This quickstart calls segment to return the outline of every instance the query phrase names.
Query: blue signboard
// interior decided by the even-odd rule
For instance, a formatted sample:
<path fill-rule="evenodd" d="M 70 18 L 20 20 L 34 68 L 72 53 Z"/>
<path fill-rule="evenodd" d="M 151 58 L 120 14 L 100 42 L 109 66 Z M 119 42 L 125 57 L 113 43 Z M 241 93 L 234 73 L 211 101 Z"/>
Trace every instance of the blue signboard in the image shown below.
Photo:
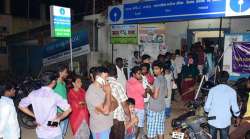
<path fill-rule="evenodd" d="M 207 0 L 159 0 L 155 1 L 140 3 L 124 5 L 124 22 L 126 23 L 143 22 L 156 22 L 165 21 L 178 20 L 191 19 L 202 18 L 221 17 L 225 15 L 225 0 L 212 0 L 208 2 Z"/>
<path fill-rule="evenodd" d="M 69 44 L 69 40 L 67 39 L 58 39 L 58 40 L 47 45 L 44 49 L 43 57 L 48 57 L 64 51 L 66 51 L 70 49 Z M 73 49 L 81 46 L 87 45 L 89 43 L 88 40 L 88 33 L 85 31 L 79 31 L 81 32 L 74 33 L 72 36 L 72 47 Z"/>
<path fill-rule="evenodd" d="M 114 17 L 118 17 L 119 13 L 123 13 L 123 23 L 125 24 L 130 23 L 134 23 L 157 22 L 167 21 L 186 20 L 193 19 L 208 18 L 225 17 L 226 4 L 226 0 L 154 0 L 156 1 L 141 2 L 137 3 L 127 4 L 115 6 L 109 8 L 109 18 L 110 24 L 115 24 L 115 21 L 119 19 L 114 19 Z M 123 8 L 117 8 L 123 6 Z"/>

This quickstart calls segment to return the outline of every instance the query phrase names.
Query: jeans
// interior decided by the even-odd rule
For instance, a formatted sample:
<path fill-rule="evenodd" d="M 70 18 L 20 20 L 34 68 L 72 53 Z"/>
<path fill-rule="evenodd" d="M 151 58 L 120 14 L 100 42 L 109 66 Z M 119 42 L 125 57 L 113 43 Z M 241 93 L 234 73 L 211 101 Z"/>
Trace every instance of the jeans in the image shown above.
<path fill-rule="evenodd" d="M 230 127 L 225 128 L 221 129 L 217 129 L 217 128 L 210 125 L 209 126 L 210 134 L 212 135 L 212 139 L 217 139 L 217 130 L 221 131 L 220 132 L 220 139 L 229 139 L 229 129 Z"/>
<path fill-rule="evenodd" d="M 93 139 L 109 139 L 111 129 L 107 129 L 109 130 L 107 130 L 101 132 L 91 134 L 93 135 Z"/>
<path fill-rule="evenodd" d="M 169 118 L 171 114 L 171 108 L 165 108 L 165 114 L 166 118 Z"/>
<path fill-rule="evenodd" d="M 62 136 L 64 137 L 66 135 L 69 121 L 67 117 L 65 120 L 64 118 L 64 120 L 60 122 L 60 127 L 62 131 Z"/>
<path fill-rule="evenodd" d="M 48 139 L 63 139 L 62 135 L 58 135 L 58 136 L 51 138 L 45 138 Z M 38 139 L 46 139 L 44 138 L 39 138 L 38 136 Z"/>
<path fill-rule="evenodd" d="M 133 135 L 125 135 L 125 139 L 136 139 L 136 138 L 135 134 L 131 134 Z"/>

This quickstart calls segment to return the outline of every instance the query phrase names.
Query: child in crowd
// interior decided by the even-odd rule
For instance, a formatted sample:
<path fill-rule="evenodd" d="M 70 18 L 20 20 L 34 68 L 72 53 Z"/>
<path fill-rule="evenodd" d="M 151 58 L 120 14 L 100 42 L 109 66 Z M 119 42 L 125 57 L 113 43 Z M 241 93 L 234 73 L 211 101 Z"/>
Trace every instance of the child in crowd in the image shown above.
<path fill-rule="evenodd" d="M 150 72 L 150 64 L 144 63 L 145 64 L 141 64 L 142 74 L 142 82 L 144 89 L 148 89 L 147 88 L 151 89 L 150 87 L 153 85 L 154 81 L 154 76 L 151 74 L 150 74 L 149 70 Z M 149 95 L 147 95 L 145 99 L 144 97 L 144 101 L 146 104 L 147 105 L 149 99 Z"/>
<path fill-rule="evenodd" d="M 129 107 L 130 112 L 131 116 L 131 120 L 130 121 L 128 120 L 125 121 L 125 131 L 126 131 L 125 135 L 125 139 L 135 139 L 136 137 L 136 135 L 135 128 L 138 123 L 138 118 L 135 114 L 134 110 L 135 106 L 135 100 L 132 98 L 128 98 L 128 100 L 126 101 Z"/>
<path fill-rule="evenodd" d="M 17 117 L 17 114 L 14 103 L 12 98 L 14 97 L 16 93 L 15 91 L 15 87 L 13 84 L 7 83 L 6 84 L 0 87 L 0 139 L 19 139 L 20 137 L 20 129 Z"/>
<path fill-rule="evenodd" d="M 165 115 L 166 113 L 166 118 L 170 117 L 171 111 L 171 99 L 172 95 L 173 81 L 174 83 L 173 78 L 173 73 L 171 72 L 171 68 L 170 66 L 166 66 L 165 69 L 165 78 L 167 81 L 167 95 L 165 99 L 166 104 Z"/>

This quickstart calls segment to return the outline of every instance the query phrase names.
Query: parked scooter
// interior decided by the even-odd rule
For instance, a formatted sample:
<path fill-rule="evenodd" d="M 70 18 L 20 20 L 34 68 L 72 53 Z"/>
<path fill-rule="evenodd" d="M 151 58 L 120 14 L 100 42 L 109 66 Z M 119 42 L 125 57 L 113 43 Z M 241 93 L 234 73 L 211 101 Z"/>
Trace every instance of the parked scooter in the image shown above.
<path fill-rule="evenodd" d="M 191 102 L 192 103 L 188 105 L 189 111 L 186 113 L 182 115 L 177 118 L 172 120 L 172 125 L 173 129 L 172 136 L 173 139 L 210 139 L 211 137 L 211 136 L 208 131 L 208 125 L 207 123 L 208 119 L 202 107 L 204 103 L 202 100 L 198 100 Z"/>
<path fill-rule="evenodd" d="M 25 80 L 21 80 L 17 82 L 16 89 L 16 95 L 14 99 L 14 101 L 18 115 L 18 119 L 20 126 L 21 126 L 28 129 L 33 129 L 37 126 L 34 118 L 31 117 L 25 114 L 21 111 L 18 108 L 19 102 L 20 104 L 21 99 L 28 96 L 30 92 L 37 89 L 41 87 L 41 85 L 40 80 L 35 80 L 31 78 L 27 78 L 26 76 Z M 30 106 L 29 109 L 32 110 L 32 106 Z"/>
<path fill-rule="evenodd" d="M 172 129 L 173 127 L 172 138 L 175 139 L 211 139 L 211 135 L 209 134 L 208 125 L 208 119 L 212 119 L 210 118 L 212 117 L 208 118 L 205 112 L 204 111 L 203 107 L 205 103 L 205 99 L 209 91 L 209 89 L 213 87 L 214 86 L 213 82 L 209 81 L 208 81 L 204 83 L 201 88 L 201 93 L 199 97 L 194 101 L 190 102 L 187 106 L 189 110 L 189 111 L 172 120 Z"/>

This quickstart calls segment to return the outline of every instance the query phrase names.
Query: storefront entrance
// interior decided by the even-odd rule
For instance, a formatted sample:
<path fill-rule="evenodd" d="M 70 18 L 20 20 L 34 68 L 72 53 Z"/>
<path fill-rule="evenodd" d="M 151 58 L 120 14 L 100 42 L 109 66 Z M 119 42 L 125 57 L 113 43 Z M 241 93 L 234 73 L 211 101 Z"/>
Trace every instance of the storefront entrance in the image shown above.
<path fill-rule="evenodd" d="M 206 44 L 207 42 L 211 43 L 216 46 L 217 46 L 222 49 L 223 49 L 224 43 L 224 35 L 231 32 L 229 28 L 222 28 L 220 34 L 220 29 L 218 28 L 210 28 L 208 29 L 188 29 L 187 32 L 187 40 L 189 49 L 195 42 L 201 42 L 202 44 Z"/>

